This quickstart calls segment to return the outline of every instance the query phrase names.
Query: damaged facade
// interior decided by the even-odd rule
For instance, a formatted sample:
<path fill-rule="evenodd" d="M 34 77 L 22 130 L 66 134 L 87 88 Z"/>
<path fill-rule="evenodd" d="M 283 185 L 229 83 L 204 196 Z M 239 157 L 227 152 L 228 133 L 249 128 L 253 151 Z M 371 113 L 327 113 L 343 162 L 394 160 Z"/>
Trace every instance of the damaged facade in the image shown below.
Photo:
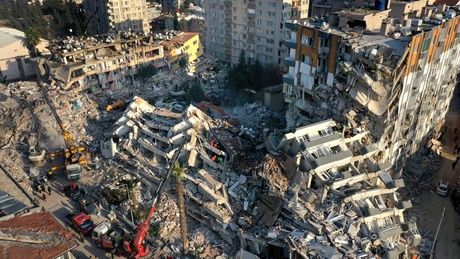
<path fill-rule="evenodd" d="M 341 128 L 331 119 L 298 128 L 294 132 L 285 134 L 279 137 L 271 136 L 267 141 L 267 149 L 281 153 L 274 158 L 267 159 L 259 175 L 267 179 L 271 187 L 269 192 L 261 195 L 261 199 L 250 216 L 254 223 L 239 231 L 243 250 L 239 254 L 252 253 L 263 257 L 269 255 L 278 258 L 372 258 L 377 255 L 383 258 L 399 258 L 402 254 L 410 258 L 409 247 L 418 245 L 421 239 L 415 221 L 406 219 L 403 212 L 413 206 L 410 201 L 402 200 L 397 192 L 398 188 L 404 187 L 403 179 L 393 179 L 390 175 L 391 163 L 377 163 L 374 158 L 378 150 L 375 143 L 369 143 L 369 131 L 342 137 Z"/>
<path fill-rule="evenodd" d="M 424 6 L 421 12 L 413 12 L 411 20 L 401 20 L 405 16 L 391 17 L 392 11 L 386 19 L 374 19 L 371 24 L 365 15 L 351 15 L 366 12 L 373 17 L 377 14 L 388 14 L 389 10 L 380 10 L 359 9 L 342 11 L 340 17 L 333 15 L 323 17 L 300 22 L 292 21 L 286 22 L 286 26 L 292 30 L 291 39 L 285 42 L 291 53 L 284 60 L 290 71 L 283 76 L 285 100 L 288 104 L 289 110 L 287 116 L 288 122 L 291 126 L 302 125 L 324 119 L 331 118 L 352 127 L 352 131 L 368 131 L 382 152 L 376 158 L 378 162 L 389 161 L 397 172 L 403 166 L 409 156 L 422 149 L 432 137 L 436 137 L 441 130 L 457 80 L 456 75 L 459 59 L 459 25 L 460 17 L 455 17 L 457 8 L 446 11 L 445 7 L 434 9 L 429 6 Z M 437 23 L 440 16 L 445 22 Z M 313 120 L 311 115 L 318 115 Z"/>
<path fill-rule="evenodd" d="M 165 165 L 170 159 L 184 137 L 188 139 L 179 160 L 187 170 L 184 178 L 185 193 L 188 198 L 187 211 L 188 215 L 219 233 L 224 240 L 231 243 L 236 236 L 236 231 L 230 232 L 223 226 L 229 224 L 233 213 L 229 200 L 232 188 L 227 192 L 225 185 L 225 173 L 228 162 L 228 156 L 212 132 L 216 125 L 211 118 L 197 108 L 190 106 L 182 114 L 174 113 L 163 108 L 157 108 L 140 98 L 135 97 L 133 101 L 123 115 L 106 135 L 109 139 L 102 145 L 102 153 L 106 156 L 116 156 L 132 163 L 137 163 L 137 167 L 141 175 L 150 179 L 157 183 L 166 171 Z"/>
<path fill-rule="evenodd" d="M 121 90 L 127 85 L 136 85 L 135 77 L 138 73 L 138 67 L 151 64 L 156 68 L 161 68 L 166 65 L 176 67 L 177 60 L 181 57 L 187 57 L 187 64 L 195 60 L 204 53 L 197 33 L 190 33 L 176 32 L 146 36 L 130 32 L 107 36 L 81 38 L 75 37 L 52 41 L 49 48 L 52 52 L 52 57 L 37 58 L 33 60 L 34 69 L 39 78 L 59 86 L 64 90 L 72 88 L 78 91 L 87 90 L 93 93 Z"/>

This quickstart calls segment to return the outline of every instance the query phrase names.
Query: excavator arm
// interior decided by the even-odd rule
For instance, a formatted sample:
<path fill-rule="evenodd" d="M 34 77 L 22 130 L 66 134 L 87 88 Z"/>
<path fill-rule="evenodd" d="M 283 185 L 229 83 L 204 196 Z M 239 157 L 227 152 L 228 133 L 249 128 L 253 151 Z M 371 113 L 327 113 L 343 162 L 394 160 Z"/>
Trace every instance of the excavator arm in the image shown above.
<path fill-rule="evenodd" d="M 147 255 L 149 252 L 148 246 L 145 243 L 145 239 L 147 235 L 149 229 L 149 225 L 153 215 L 156 209 L 156 206 L 160 199 L 161 195 L 164 190 L 166 184 L 170 178 L 174 169 L 174 165 L 178 158 L 185 144 L 187 138 L 184 134 L 181 144 L 175 152 L 169 163 L 167 174 L 161 179 L 159 186 L 155 192 L 153 196 L 153 203 L 146 220 L 141 223 L 136 230 L 134 240 L 133 238 L 132 243 L 126 240 L 123 246 L 125 250 L 134 252 L 135 258 L 143 257 Z"/>
<path fill-rule="evenodd" d="M 50 99 L 46 91 L 43 86 L 39 84 L 40 91 L 41 91 L 44 98 L 57 122 L 59 126 L 66 146 L 68 151 L 65 152 L 66 156 L 66 158 L 71 158 L 75 155 L 86 149 L 82 147 L 78 148 L 74 141 L 73 136 L 66 128 L 60 117 L 57 112 L 53 102 Z"/>

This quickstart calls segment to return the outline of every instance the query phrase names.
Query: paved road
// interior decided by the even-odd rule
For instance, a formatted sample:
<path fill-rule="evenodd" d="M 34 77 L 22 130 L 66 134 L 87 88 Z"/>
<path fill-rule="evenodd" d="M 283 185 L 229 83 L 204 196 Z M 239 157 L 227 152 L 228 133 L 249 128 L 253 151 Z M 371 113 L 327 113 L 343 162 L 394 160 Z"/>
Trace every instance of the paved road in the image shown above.
<path fill-rule="evenodd" d="M 445 126 L 447 126 L 447 130 L 442 140 L 444 151 L 441 168 L 435 174 L 430 183 L 431 188 L 416 198 L 421 204 L 414 204 L 414 210 L 418 218 L 418 225 L 420 229 L 425 229 L 429 231 L 426 236 L 434 238 L 442 215 L 443 208 L 445 207 L 445 215 L 441 224 L 434 252 L 434 258 L 444 259 L 445 258 L 460 258 L 460 215 L 455 212 L 449 197 L 455 184 L 460 170 L 460 162 L 453 171 L 452 165 L 457 155 L 453 155 L 453 151 L 455 143 L 454 138 L 455 138 L 454 129 L 457 128 L 459 129 L 456 135 L 460 136 L 460 117 L 458 112 L 458 108 L 460 104 L 460 99 L 458 96 L 459 89 L 457 89 L 455 96 L 451 104 L 451 109 L 447 115 Z M 436 194 L 436 188 L 439 180 L 447 181 L 451 183 L 449 195 L 448 197 L 442 197 Z M 427 232 L 420 233 L 423 235 Z"/>
<path fill-rule="evenodd" d="M 47 193 L 47 202 L 43 201 L 38 195 L 35 197 L 40 198 L 40 205 L 44 207 L 60 222 L 63 226 L 72 231 L 78 236 L 76 231 L 71 227 L 68 226 L 63 220 L 65 216 L 69 211 L 73 209 L 75 202 L 70 200 L 60 192 L 60 187 L 70 182 L 68 180 L 60 176 L 60 174 L 65 174 L 62 172 L 55 173 L 58 175 L 55 180 L 49 182 L 53 189 L 50 196 Z M 90 236 L 86 237 L 85 238 L 84 242 L 80 242 L 80 245 L 75 249 L 73 253 L 76 258 L 87 259 L 90 255 L 93 258 L 111 258 L 111 254 L 107 253 L 102 249 L 97 248 L 94 244 Z M 101 216 L 92 216 L 93 221 L 97 224 L 108 219 L 104 216 L 108 213 L 104 210 L 101 211 Z M 120 257 L 114 256 L 113 258 L 122 258 Z"/>

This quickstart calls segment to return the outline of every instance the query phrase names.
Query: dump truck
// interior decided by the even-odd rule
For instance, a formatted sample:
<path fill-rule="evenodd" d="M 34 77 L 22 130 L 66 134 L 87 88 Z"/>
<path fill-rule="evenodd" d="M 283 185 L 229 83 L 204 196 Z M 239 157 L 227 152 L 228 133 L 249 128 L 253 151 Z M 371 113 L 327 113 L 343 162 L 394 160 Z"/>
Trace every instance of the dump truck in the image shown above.
<path fill-rule="evenodd" d="M 78 232 L 83 234 L 86 235 L 90 235 L 95 226 L 95 225 L 91 219 L 86 213 L 82 212 L 74 212 L 72 211 L 65 216 L 65 221 L 70 225 L 75 228 Z"/>
<path fill-rule="evenodd" d="M 102 248 L 112 253 L 115 253 L 116 249 L 121 242 L 123 238 L 123 231 L 119 230 L 113 226 L 110 222 L 105 221 L 97 225 L 92 232 L 92 238 L 97 247 Z"/>

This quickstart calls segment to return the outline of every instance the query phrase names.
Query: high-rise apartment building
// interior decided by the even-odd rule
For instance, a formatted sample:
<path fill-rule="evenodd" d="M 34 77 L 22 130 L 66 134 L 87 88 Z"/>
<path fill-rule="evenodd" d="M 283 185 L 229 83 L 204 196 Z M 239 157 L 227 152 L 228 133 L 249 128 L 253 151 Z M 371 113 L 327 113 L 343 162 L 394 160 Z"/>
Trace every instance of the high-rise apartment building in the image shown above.
<path fill-rule="evenodd" d="M 425 6 L 416 19 L 402 20 L 399 14 L 394 17 L 387 17 L 390 10 L 356 9 L 342 10 L 339 15 L 331 14 L 328 19 L 329 23 L 315 20 L 300 22 L 292 21 L 286 23 L 286 27 L 292 30 L 291 39 L 284 42 L 290 49 L 290 54 L 284 60 L 290 71 L 283 76 L 285 100 L 288 106 L 288 121 L 293 127 L 306 124 L 331 117 L 353 127 L 353 131 L 343 133 L 350 136 L 363 131 L 369 131 L 375 142 L 379 143 L 380 161 L 389 161 L 397 172 L 413 154 L 426 148 L 431 138 L 437 138 L 441 132 L 457 80 L 460 58 L 460 17 L 453 15 L 455 11 L 446 11 L 439 7 Z"/>
<path fill-rule="evenodd" d="M 88 16 L 89 28 L 94 34 L 103 34 L 112 30 L 117 31 L 126 31 L 130 30 L 137 31 L 149 32 L 150 28 L 148 19 L 149 15 L 146 0 L 85 0 L 83 3 Z"/>
<path fill-rule="evenodd" d="M 291 14 L 291 19 L 294 20 L 306 19 L 308 17 L 309 11 L 310 0 L 294 0 L 292 1 Z"/>
<path fill-rule="evenodd" d="M 206 25 L 207 29 L 206 48 L 207 53 L 224 61 L 236 64 L 242 49 L 246 51 L 246 57 L 258 60 L 266 64 L 282 64 L 282 59 L 288 54 L 287 49 L 284 45 L 284 40 L 288 34 L 288 30 L 284 26 L 284 21 L 290 20 L 295 11 L 295 18 L 306 17 L 308 14 L 308 1 L 276 0 L 265 1 L 249 0 L 207 0 L 204 5 L 206 13 Z M 306 3 L 305 8 L 301 7 L 302 3 Z"/>

